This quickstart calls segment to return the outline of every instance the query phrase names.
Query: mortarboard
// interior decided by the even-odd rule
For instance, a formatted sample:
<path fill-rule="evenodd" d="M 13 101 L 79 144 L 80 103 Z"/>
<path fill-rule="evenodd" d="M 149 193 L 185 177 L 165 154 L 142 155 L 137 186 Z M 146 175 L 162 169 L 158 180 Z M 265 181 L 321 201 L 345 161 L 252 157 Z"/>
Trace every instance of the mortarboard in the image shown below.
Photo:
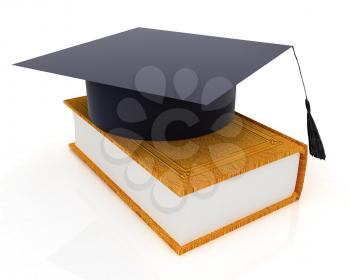
<path fill-rule="evenodd" d="M 212 132 L 225 126 L 234 116 L 236 85 L 293 46 L 190 34 L 142 28 L 136 28 L 127 31 L 32 59 L 15 64 L 20 66 L 82 79 L 86 81 L 89 117 L 94 124 L 104 130 L 117 135 L 138 139 L 151 140 L 170 140 L 192 138 Z M 310 154 L 320 158 L 325 158 L 322 142 L 310 113 L 310 105 L 306 97 L 306 104 L 308 112 L 308 133 Z"/>

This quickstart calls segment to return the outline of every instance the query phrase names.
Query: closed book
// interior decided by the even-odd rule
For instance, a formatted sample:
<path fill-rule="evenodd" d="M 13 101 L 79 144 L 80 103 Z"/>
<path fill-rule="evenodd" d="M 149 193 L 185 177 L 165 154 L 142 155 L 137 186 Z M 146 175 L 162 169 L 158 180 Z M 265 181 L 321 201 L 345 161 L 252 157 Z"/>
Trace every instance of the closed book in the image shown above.
<path fill-rule="evenodd" d="M 188 251 L 297 200 L 301 195 L 307 159 L 307 146 L 304 144 L 238 113 L 226 126 L 210 134 L 185 140 L 159 141 L 147 141 L 131 139 L 115 135 L 113 130 L 108 132 L 101 130 L 89 120 L 86 96 L 65 100 L 65 104 L 73 111 L 75 130 L 75 141 L 68 146 L 142 219 L 179 255 Z"/>

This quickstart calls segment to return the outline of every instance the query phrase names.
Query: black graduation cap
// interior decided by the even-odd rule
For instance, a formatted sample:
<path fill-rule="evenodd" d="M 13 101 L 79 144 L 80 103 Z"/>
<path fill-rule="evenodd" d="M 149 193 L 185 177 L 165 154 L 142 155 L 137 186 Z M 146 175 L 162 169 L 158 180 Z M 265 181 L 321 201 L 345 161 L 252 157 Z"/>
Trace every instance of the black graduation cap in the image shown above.
<path fill-rule="evenodd" d="M 209 133 L 225 126 L 234 116 L 236 85 L 292 46 L 214 37 L 142 28 L 136 28 L 124 32 L 59 51 L 15 64 L 16 65 L 86 80 L 89 116 L 93 123 L 105 131 L 126 137 L 149 140 L 170 140 L 191 138 Z"/>

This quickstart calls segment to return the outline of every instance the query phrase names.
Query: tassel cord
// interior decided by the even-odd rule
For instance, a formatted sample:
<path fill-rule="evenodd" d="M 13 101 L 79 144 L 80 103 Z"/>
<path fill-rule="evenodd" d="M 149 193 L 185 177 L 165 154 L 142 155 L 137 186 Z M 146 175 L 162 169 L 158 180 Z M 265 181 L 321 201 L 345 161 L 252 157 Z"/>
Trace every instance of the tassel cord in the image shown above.
<path fill-rule="evenodd" d="M 308 99 L 306 88 L 301 69 L 300 64 L 297 57 L 294 46 L 292 46 L 293 51 L 298 67 L 299 72 L 303 86 L 305 97 L 305 104 L 307 111 L 307 127 L 308 133 L 309 147 L 309 151 L 311 155 L 317 158 L 325 160 L 326 156 L 323 144 L 321 138 L 314 120 L 311 114 L 311 108 L 310 103 Z"/>

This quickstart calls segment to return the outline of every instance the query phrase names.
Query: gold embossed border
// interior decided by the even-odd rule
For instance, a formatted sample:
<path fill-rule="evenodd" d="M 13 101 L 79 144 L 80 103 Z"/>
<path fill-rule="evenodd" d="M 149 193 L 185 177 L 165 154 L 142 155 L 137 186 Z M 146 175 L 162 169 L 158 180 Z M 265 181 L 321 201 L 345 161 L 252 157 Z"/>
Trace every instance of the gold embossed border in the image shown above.
<path fill-rule="evenodd" d="M 295 140 L 238 113 L 236 114 L 242 119 L 244 128 L 252 135 L 256 134 L 263 138 L 263 142 L 256 145 L 249 146 L 238 153 L 228 153 L 226 156 L 214 161 L 188 168 L 184 168 L 165 155 L 159 157 L 159 152 L 146 141 L 131 140 L 109 134 L 95 126 L 88 118 L 86 95 L 84 96 L 63 101 L 66 105 L 98 131 L 138 163 L 153 176 L 164 184 L 175 193 L 180 196 L 186 195 L 227 179 L 249 171 L 274 161 L 295 153 L 306 154 L 306 145 Z M 205 136 L 200 139 L 207 139 Z"/>

